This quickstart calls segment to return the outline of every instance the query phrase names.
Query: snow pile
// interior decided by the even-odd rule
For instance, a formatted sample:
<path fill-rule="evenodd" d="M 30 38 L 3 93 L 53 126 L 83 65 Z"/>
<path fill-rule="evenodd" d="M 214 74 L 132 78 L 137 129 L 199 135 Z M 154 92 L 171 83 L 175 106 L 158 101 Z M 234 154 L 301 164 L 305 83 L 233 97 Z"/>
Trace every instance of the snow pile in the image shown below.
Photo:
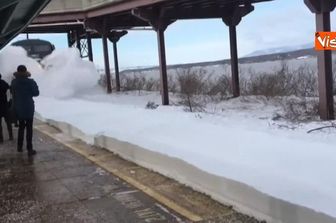
<path fill-rule="evenodd" d="M 85 61 L 80 58 L 78 50 L 74 48 L 56 50 L 50 55 L 45 58 L 40 64 L 34 60 L 28 57 L 26 51 L 20 47 L 9 46 L 0 52 L 0 72 L 6 81 L 10 82 L 13 78 L 13 74 L 18 65 L 22 64 L 26 65 L 33 78 L 35 79 L 39 86 L 41 95 L 50 97 L 61 98 L 66 98 L 81 94 L 85 90 L 93 88 L 97 85 L 99 76 L 93 62 Z"/>
<path fill-rule="evenodd" d="M 86 133 L 93 136 L 102 134 L 146 148 L 173 157 L 179 158 L 207 172 L 245 183 L 260 191 L 281 199 L 317 210 L 336 217 L 336 191 L 336 179 L 334 175 L 336 167 L 336 144 L 335 131 L 307 134 L 306 131 L 322 124 L 320 123 L 303 124 L 296 129 L 292 130 L 288 128 L 280 129 L 272 120 L 272 115 L 276 108 L 259 104 L 248 104 L 234 100 L 227 101 L 223 107 L 228 108 L 219 115 L 186 113 L 179 107 L 160 107 L 155 110 L 148 110 L 144 108 L 147 101 L 134 103 L 132 95 L 123 95 L 123 101 L 118 103 L 119 95 L 110 95 L 111 98 L 115 98 L 115 102 L 103 102 L 99 95 L 91 95 L 89 100 L 74 98 L 66 100 L 61 100 L 39 97 L 37 103 L 37 111 L 45 118 L 69 123 Z M 125 102 L 132 100 L 129 104 Z M 157 95 L 158 100 L 161 95 Z"/>

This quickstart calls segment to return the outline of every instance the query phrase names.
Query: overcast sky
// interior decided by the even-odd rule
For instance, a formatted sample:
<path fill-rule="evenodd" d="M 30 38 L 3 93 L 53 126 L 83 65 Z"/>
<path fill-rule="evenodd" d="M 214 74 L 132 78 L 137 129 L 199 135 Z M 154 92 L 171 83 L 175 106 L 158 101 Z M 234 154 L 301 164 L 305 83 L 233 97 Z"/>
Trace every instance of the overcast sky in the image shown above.
<path fill-rule="evenodd" d="M 302 0 L 274 0 L 276 1 L 255 4 L 255 11 L 243 18 L 237 29 L 239 56 L 243 56 L 258 50 L 288 46 L 304 45 L 309 43 L 313 44 L 315 28 L 315 17 L 304 4 Z M 208 20 L 197 20 L 179 21 L 170 25 L 165 33 L 167 53 L 167 64 L 173 64 L 218 60 L 228 58 L 230 54 L 229 45 L 229 34 L 228 29 L 220 19 L 210 19 Z M 156 35 L 154 31 L 133 31 L 121 39 L 118 44 L 120 64 L 121 68 L 154 65 L 158 65 L 158 56 Z M 30 35 L 30 38 L 37 38 L 49 40 L 58 48 L 63 48 L 67 47 L 66 35 Z M 96 64 L 101 67 L 103 63 L 102 48 L 101 40 L 94 40 L 94 59 Z M 332 15 L 332 27 L 335 32 L 336 22 L 336 15 L 335 11 Z M 111 67 L 113 67 L 113 57 L 112 44 L 110 44 L 110 55 Z M 19 36 L 15 40 L 25 38 L 25 36 Z"/>

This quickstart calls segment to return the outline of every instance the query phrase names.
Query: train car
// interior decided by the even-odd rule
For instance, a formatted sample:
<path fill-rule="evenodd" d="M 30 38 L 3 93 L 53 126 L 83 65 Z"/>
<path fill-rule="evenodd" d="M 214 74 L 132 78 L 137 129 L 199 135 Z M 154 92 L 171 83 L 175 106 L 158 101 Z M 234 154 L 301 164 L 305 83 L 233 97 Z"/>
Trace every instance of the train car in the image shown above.
<path fill-rule="evenodd" d="M 15 46 L 20 46 L 24 48 L 27 52 L 28 56 L 37 60 L 40 61 L 45 57 L 50 54 L 54 51 L 55 47 L 53 44 L 47 41 L 38 39 L 25 39 L 27 40 L 23 40 L 15 42 L 10 45 Z"/>

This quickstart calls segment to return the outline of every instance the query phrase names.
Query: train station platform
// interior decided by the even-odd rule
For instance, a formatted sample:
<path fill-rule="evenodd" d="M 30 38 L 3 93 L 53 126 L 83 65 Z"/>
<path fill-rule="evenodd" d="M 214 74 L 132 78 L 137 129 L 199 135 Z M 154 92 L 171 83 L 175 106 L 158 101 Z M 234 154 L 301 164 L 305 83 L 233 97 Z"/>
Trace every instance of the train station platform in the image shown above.
<path fill-rule="evenodd" d="M 15 142 L 6 141 L 0 145 L 0 207 L 0 222 L 108 222 L 115 223 L 130 222 L 134 223 L 149 222 L 234 222 L 259 223 L 256 219 L 239 213 L 228 207 L 218 203 L 207 196 L 194 191 L 174 181 L 124 160 L 108 151 L 99 148 L 95 148 L 78 141 L 72 141 L 56 129 L 43 123 L 36 123 L 34 133 L 34 148 L 37 152 L 36 156 L 29 158 L 24 150 L 23 154 L 17 152 Z M 102 165 L 85 157 L 84 152 L 104 163 Z"/>
<path fill-rule="evenodd" d="M 35 148 L 39 154 L 29 159 L 26 153 L 16 153 L 15 142 L 6 142 L 1 146 L 0 153 L 0 222 L 99 222 L 178 222 L 181 218 L 176 214 L 170 213 L 160 206 L 152 199 L 133 187 L 117 178 L 86 159 L 40 133 L 36 131 L 34 139 Z"/>

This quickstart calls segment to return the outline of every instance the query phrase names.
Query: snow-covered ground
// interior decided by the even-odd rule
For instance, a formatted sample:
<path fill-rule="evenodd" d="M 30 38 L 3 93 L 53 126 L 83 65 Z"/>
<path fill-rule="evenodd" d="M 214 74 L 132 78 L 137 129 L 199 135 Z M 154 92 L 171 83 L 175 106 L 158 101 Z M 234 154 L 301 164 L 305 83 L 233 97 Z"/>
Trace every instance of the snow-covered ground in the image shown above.
<path fill-rule="evenodd" d="M 105 95 L 104 91 L 95 86 L 98 75 L 88 63 L 76 59 L 76 53 L 69 49 L 66 56 L 62 53 L 56 54 L 49 58 L 49 71 L 37 70 L 38 74 L 33 76 L 41 87 L 41 96 L 36 99 L 36 110 L 45 118 L 66 122 L 75 126 L 84 132 L 91 135 L 104 135 L 109 136 L 138 145 L 144 148 L 182 159 L 204 171 L 245 183 L 263 192 L 282 199 L 311 208 L 336 217 L 336 180 L 335 176 L 336 164 L 336 129 L 327 129 L 308 134 L 307 131 L 330 123 L 315 122 L 295 124 L 272 120 L 275 113 L 281 112 L 281 108 L 271 103 L 267 104 L 255 97 L 244 97 L 222 102 L 216 106 L 213 113 L 188 113 L 178 106 L 160 106 L 153 111 L 145 108 L 148 101 L 160 102 L 160 97 L 158 93 L 135 92 Z M 0 57 L 0 71 L 9 79 L 12 63 L 6 62 L 9 58 L 3 53 Z M 80 85 L 67 80 L 69 76 L 82 72 L 84 76 L 76 75 L 74 79 L 82 81 Z M 31 71 L 34 61 L 27 62 Z M 67 94 L 62 94 L 63 89 L 66 89 Z M 16 64 L 24 60 L 17 59 Z M 57 73 L 61 76 L 57 79 Z"/>

